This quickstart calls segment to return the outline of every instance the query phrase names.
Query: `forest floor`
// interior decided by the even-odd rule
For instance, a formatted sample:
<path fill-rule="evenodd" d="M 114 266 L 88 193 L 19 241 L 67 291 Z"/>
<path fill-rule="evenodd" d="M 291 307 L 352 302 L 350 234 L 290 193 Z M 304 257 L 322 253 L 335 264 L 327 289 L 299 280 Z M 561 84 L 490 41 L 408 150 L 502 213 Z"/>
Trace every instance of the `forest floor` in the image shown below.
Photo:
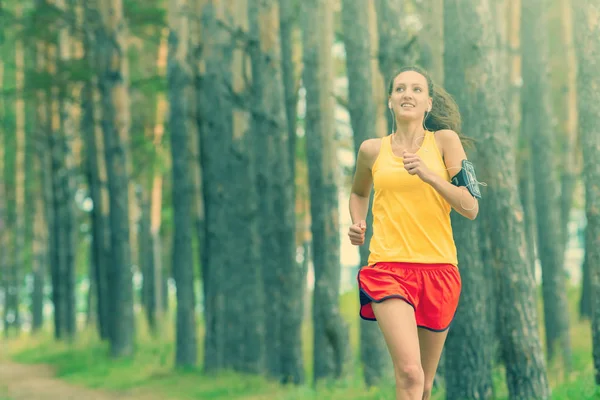
<path fill-rule="evenodd" d="M 136 400 L 152 398 L 146 393 L 112 393 L 104 390 L 90 389 L 70 383 L 55 377 L 55 373 L 52 367 L 45 365 L 30 365 L 20 364 L 0 359 L 0 400 L 114 400 Z"/>
<path fill-rule="evenodd" d="M 54 340 L 50 324 L 37 335 L 24 334 L 7 340 L 0 339 L 0 400 L 92 400 L 96 399 L 137 400 L 359 400 L 387 400 L 394 397 L 393 382 L 385 382 L 378 387 L 365 388 L 358 358 L 359 350 L 359 321 L 357 317 L 358 297 L 349 292 L 340 299 L 340 310 L 349 327 L 350 340 L 353 350 L 354 358 L 347 378 L 313 387 L 310 381 L 312 374 L 312 327 L 309 319 L 303 328 L 304 350 L 307 384 L 298 386 L 283 386 L 259 376 L 249 376 L 230 372 L 211 375 L 204 374 L 201 366 L 184 371 L 174 368 L 174 323 L 165 324 L 166 330 L 157 337 L 150 336 L 142 318 L 138 322 L 136 350 L 132 356 L 115 359 L 110 357 L 108 343 L 98 341 L 94 327 L 81 330 L 72 342 Z M 567 374 L 559 356 L 547 365 L 548 377 L 553 392 L 552 400 L 600 400 L 600 386 L 594 385 L 591 328 L 589 320 L 579 320 L 578 313 L 579 288 L 570 288 L 569 295 L 571 322 L 570 330 L 572 345 L 572 370 Z M 507 400 L 509 396 L 503 366 L 497 365 L 493 372 L 495 400 Z M 543 312 L 540 288 L 539 292 L 540 338 L 544 343 L 543 326 Z M 442 387 L 434 392 L 431 400 L 441 400 L 446 397 Z M 203 360 L 203 346 L 199 346 L 198 361 Z M 203 329 L 200 325 L 199 342 L 203 337 Z"/>

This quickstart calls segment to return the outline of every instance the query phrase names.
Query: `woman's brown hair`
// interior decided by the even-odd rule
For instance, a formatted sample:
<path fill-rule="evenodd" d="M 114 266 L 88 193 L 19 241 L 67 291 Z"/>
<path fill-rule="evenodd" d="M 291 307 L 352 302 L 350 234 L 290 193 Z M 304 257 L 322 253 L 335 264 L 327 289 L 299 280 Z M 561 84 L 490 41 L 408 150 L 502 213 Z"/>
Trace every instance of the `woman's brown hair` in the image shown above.
<path fill-rule="evenodd" d="M 424 76 L 427 82 L 429 96 L 432 97 L 432 108 L 430 112 L 426 114 L 424 125 L 426 129 L 433 132 L 444 129 L 449 129 L 455 131 L 464 142 L 470 142 L 471 140 L 462 135 L 461 130 L 462 121 L 458 106 L 451 95 L 443 88 L 433 82 L 427 71 L 417 66 L 408 66 L 400 69 L 390 79 L 388 91 L 388 96 L 391 96 L 394 81 L 397 76 L 403 72 L 410 71 L 416 72 Z"/>

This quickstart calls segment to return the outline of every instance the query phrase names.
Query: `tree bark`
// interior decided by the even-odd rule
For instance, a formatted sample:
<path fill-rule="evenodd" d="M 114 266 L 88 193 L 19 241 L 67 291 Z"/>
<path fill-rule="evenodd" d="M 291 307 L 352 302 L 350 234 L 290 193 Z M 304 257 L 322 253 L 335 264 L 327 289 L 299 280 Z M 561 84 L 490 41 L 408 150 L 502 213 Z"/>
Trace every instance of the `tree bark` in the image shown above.
<path fill-rule="evenodd" d="M 592 345 L 595 382 L 600 386 L 600 162 L 600 111 L 597 106 L 600 99 L 600 93 L 598 89 L 600 85 L 596 67 L 600 61 L 600 46 L 598 42 L 600 31 L 600 6 L 596 1 L 586 0 L 575 7 L 575 28 L 578 53 L 578 103 L 579 123 L 583 150 L 584 174 L 587 226 L 586 231 L 585 250 L 591 284 L 590 290 L 592 305 Z"/>
<path fill-rule="evenodd" d="M 70 90 L 72 85 L 65 73 L 65 65 L 72 60 L 72 41 L 70 28 L 65 25 L 59 29 L 58 46 L 58 62 L 59 82 L 58 95 L 60 122 L 60 127 L 55 139 L 59 148 L 56 153 L 58 167 L 61 171 L 57 179 L 62 200 L 58 206 L 59 219 L 62 226 L 61 231 L 62 236 L 61 241 L 62 247 L 60 251 L 62 256 L 61 269 L 62 267 L 61 282 L 64 286 L 65 303 L 65 330 L 68 338 L 72 339 L 76 332 L 76 307 L 75 284 L 75 236 L 74 191 L 72 181 L 73 168 L 72 141 L 74 137 L 74 124 L 72 112 L 73 104 L 73 94 Z M 73 20 L 75 11 L 70 8 L 65 4 L 65 0 L 56 0 L 56 6 L 63 12 L 63 16 L 69 20 Z"/>
<path fill-rule="evenodd" d="M 104 145 L 102 140 L 99 94 L 97 89 L 98 81 L 98 76 L 94 73 L 84 85 L 82 93 L 82 102 L 83 116 L 81 122 L 81 129 L 83 133 L 86 153 L 86 169 L 90 195 L 93 205 L 91 212 L 92 235 L 91 252 L 92 276 L 95 301 L 99 336 L 103 340 L 108 340 L 110 319 L 108 312 L 109 308 L 108 271 L 111 266 L 110 261 L 109 226 L 106 196 L 106 164 L 104 156 Z M 88 29 L 84 38 L 85 57 L 88 65 L 93 70 L 97 59 L 96 48 L 96 37 L 94 29 Z M 84 5 L 85 20 L 90 21 L 93 17 L 88 6 Z"/>
<path fill-rule="evenodd" d="M 444 353 L 444 371 L 446 394 L 446 400 L 493 399 L 492 369 L 493 359 L 493 322 L 489 320 L 488 299 L 492 294 L 487 289 L 485 271 L 486 267 L 479 252 L 480 244 L 478 225 L 453 212 L 452 221 L 454 236 L 457 247 L 462 284 L 461 300 L 451 327 L 449 331 Z M 457 83 L 453 79 L 456 75 L 455 71 L 447 69 L 447 83 L 448 89 Z M 471 98 L 465 103 L 461 101 L 468 95 L 458 100 L 460 104 L 470 104 Z"/>
<path fill-rule="evenodd" d="M 371 59 L 371 45 L 368 14 L 364 12 L 364 4 L 351 0 L 344 0 L 342 4 L 342 16 L 343 36 L 346 53 L 346 65 L 348 80 L 348 107 L 350 115 L 353 134 L 354 154 L 357 155 L 361 144 L 367 139 L 376 137 L 375 103 L 373 96 L 364 95 L 373 92 L 373 75 Z M 390 378 L 393 367 L 386 345 L 380 330 L 378 324 L 360 319 L 360 357 L 366 386 L 376 386 L 383 380 Z M 371 206 L 369 206 L 365 243 L 360 248 L 360 268 L 368 264 L 369 246 L 372 234 L 372 219 Z"/>
<path fill-rule="evenodd" d="M 284 98 L 288 137 L 290 172 L 293 182 L 296 175 L 296 136 L 298 91 L 296 73 L 297 64 L 294 60 L 293 48 L 294 44 L 293 39 L 293 32 L 297 24 L 296 10 L 298 9 L 298 1 L 279 0 L 280 39 L 281 53 L 281 65 L 282 79 L 284 90 Z M 295 185 L 291 197 L 295 199 Z"/>
<path fill-rule="evenodd" d="M 338 189 L 336 183 L 336 154 L 334 121 L 333 86 L 333 67 L 330 54 L 333 43 L 333 15 L 332 6 L 328 0 L 311 0 L 304 3 L 303 39 L 304 49 L 303 56 L 304 66 L 303 81 L 306 88 L 306 109 L 305 124 L 310 197 L 311 223 L 315 284 L 313 303 L 314 351 L 314 384 L 325 378 L 342 376 L 349 349 L 347 328 L 339 313 L 339 288 L 340 278 L 338 202 Z"/>
<path fill-rule="evenodd" d="M 58 34 L 48 44 L 48 73 L 52 78 L 52 83 L 47 98 L 50 118 L 47 133 L 49 160 L 49 174 L 48 178 L 52 193 L 50 211 L 52 215 L 50 229 L 50 245 L 52 292 L 52 297 L 54 313 L 55 339 L 64 339 L 67 334 L 67 293 L 65 259 L 64 224 L 61 205 L 65 202 L 61 178 L 64 173 L 62 162 L 63 158 L 60 135 L 60 96 L 59 77 L 57 73 L 58 63 L 57 45 Z"/>
<path fill-rule="evenodd" d="M 26 146 L 25 115 L 24 85 L 25 81 L 25 57 L 22 39 L 17 39 L 15 45 L 15 60 L 16 74 L 15 78 L 16 90 L 15 108 L 16 126 L 15 137 L 16 141 L 15 150 L 15 163 L 14 167 L 15 177 L 15 222 L 14 245 L 13 249 L 14 253 L 14 260 L 11 266 L 12 272 L 12 290 L 7 294 L 12 297 L 11 305 L 13 306 L 14 318 L 12 326 L 18 334 L 21 329 L 21 317 L 20 313 L 21 297 L 21 275 L 25 269 L 25 235 L 26 231 L 25 222 L 25 182 L 26 178 L 25 159 Z M 22 7 L 18 5 L 16 14 L 18 18 L 22 16 Z"/>
<path fill-rule="evenodd" d="M 195 106 L 192 96 L 192 87 L 189 46 L 189 27 L 190 17 L 187 0 L 171 0 L 169 4 L 169 24 L 170 30 L 169 41 L 168 78 L 170 113 L 169 120 L 173 169 L 173 184 L 174 242 L 172 250 L 173 260 L 173 272 L 177 289 L 176 350 L 175 364 L 179 367 L 196 366 L 197 346 L 194 287 L 194 261 L 192 243 L 193 222 L 192 215 L 192 176 L 188 168 L 190 156 L 188 126 L 196 121 L 190 121 L 189 109 Z"/>
<path fill-rule="evenodd" d="M 485 282 L 485 265 L 482 258 L 479 221 L 475 222 L 466 219 L 453 211 L 452 216 L 452 226 L 459 259 L 458 263 L 462 282 L 461 300 L 450 330 L 444 354 L 447 399 L 493 399 L 492 372 L 493 356 L 492 352 L 493 334 L 488 308 L 490 292 Z M 485 109 L 485 104 L 480 101 L 478 91 L 484 89 L 480 80 L 482 74 L 492 74 L 498 72 L 489 70 L 485 55 L 481 54 L 479 49 L 494 47 L 495 21 L 489 3 L 479 7 L 474 3 L 465 8 L 455 0 L 447 0 L 444 7 L 445 23 L 446 28 L 444 32 L 445 46 L 453 50 L 446 55 L 444 75 L 446 87 L 454 96 L 461 111 L 464 126 L 468 136 L 482 135 L 485 131 L 486 125 L 493 123 Z M 480 164 L 478 154 L 470 151 L 468 156 L 475 165 Z M 497 84 L 503 80 L 500 76 L 495 76 L 490 84 Z M 465 200 L 464 207 L 471 207 L 470 202 Z M 494 56 L 493 50 L 489 49 L 489 56 Z M 449 171 L 450 175 L 454 175 L 458 171 Z M 484 198 L 480 203 L 483 209 Z"/>
<path fill-rule="evenodd" d="M 469 103 L 458 102 L 465 119 L 465 129 L 469 135 L 477 140 L 479 159 L 487 161 L 481 164 L 481 180 L 487 182 L 489 190 L 484 192 L 485 200 L 481 212 L 484 220 L 493 221 L 490 241 L 500 288 L 499 325 L 510 399 L 549 399 L 549 390 L 542 350 L 539 343 L 536 313 L 535 284 L 532 270 L 528 268 L 524 243 L 523 212 L 518 199 L 515 175 L 515 154 L 514 141 L 508 128 L 508 111 L 503 102 L 505 90 L 504 72 L 499 65 L 502 59 L 496 46 L 499 33 L 491 2 L 483 1 L 466 8 L 459 1 L 447 1 L 445 9 L 445 31 L 446 49 L 451 42 L 457 50 L 446 53 L 445 81 L 449 92 L 456 94 L 462 93 L 470 99 Z M 490 397 L 488 380 L 481 392 Z M 487 170 L 486 165 L 503 166 L 495 170 Z M 480 366 L 481 370 L 489 368 L 489 359 Z M 466 288 L 471 282 L 467 274 Z M 474 393 L 463 393 L 468 395 L 476 397 Z"/>
<path fill-rule="evenodd" d="M 245 88 L 242 76 L 243 65 L 241 55 L 234 56 L 235 39 L 231 35 L 234 26 L 243 25 L 246 14 L 246 2 L 214 1 L 201 8 L 202 36 L 207 57 L 202 61 L 204 70 L 198 91 L 200 131 L 203 192 L 206 214 L 204 286 L 206 331 L 204 361 L 205 370 L 212 371 L 228 368 L 238 371 L 254 373 L 264 372 L 264 324 L 265 314 L 258 234 L 258 194 L 256 190 L 255 167 L 252 155 L 252 139 L 247 130 L 247 108 L 254 105 L 244 103 Z"/>
<path fill-rule="evenodd" d="M 566 110 L 566 116 L 564 126 L 564 150 L 567 162 L 563 166 L 561 180 L 561 194 L 560 198 L 561 208 L 561 241 L 564 246 L 565 250 L 569 240 L 568 227 L 574 196 L 576 181 L 581 169 L 580 155 L 577 143 L 578 138 L 577 109 L 577 64 L 573 37 L 574 33 L 571 1 L 566 0 L 559 0 L 561 29 L 562 44 L 566 57 L 561 57 L 564 63 L 564 68 L 567 72 L 564 78 L 567 95 L 560 95 L 561 104 Z"/>
<path fill-rule="evenodd" d="M 410 38 L 402 24 L 405 15 L 404 8 L 404 0 L 391 1 L 385 0 L 375 0 L 379 41 L 379 49 L 378 58 L 386 96 L 384 100 L 387 104 L 388 85 L 389 81 L 399 68 L 416 62 L 418 58 L 417 49 L 414 45 L 416 37 Z"/>
<path fill-rule="evenodd" d="M 252 64 L 252 102 L 253 109 L 251 127 L 253 133 L 258 189 L 261 193 L 260 202 L 262 276 L 265 289 L 269 294 L 269 301 L 265 302 L 266 314 L 266 365 L 268 373 L 283 382 L 301 383 L 304 378 L 301 339 L 303 275 L 295 260 L 295 222 L 294 183 L 290 160 L 289 134 L 286 130 L 286 111 L 284 105 L 284 90 L 282 78 L 278 2 L 274 0 L 261 1 L 251 0 L 248 4 L 249 33 L 255 44 L 250 49 L 250 57 Z"/>
<path fill-rule="evenodd" d="M 158 165 L 166 156 L 164 147 L 162 143 L 164 131 L 165 118 L 168 106 L 164 93 L 159 93 L 156 97 L 156 118 L 153 132 L 154 154 L 150 195 L 150 224 L 151 254 L 147 270 L 148 281 L 152 286 L 150 290 L 149 307 L 152 313 L 149 321 L 150 327 L 154 334 L 162 336 L 163 321 L 165 312 L 168 308 L 165 300 L 168 294 L 164 284 L 165 280 L 165 268 L 163 255 L 165 251 L 161 238 L 162 221 L 163 189 L 164 178 L 162 168 Z M 167 66 L 168 42 L 168 37 L 164 37 L 159 47 L 157 64 L 161 77 L 167 74 L 163 66 Z"/>
<path fill-rule="evenodd" d="M 0 272 L 0 285 L 3 289 L 7 287 L 6 283 L 8 278 L 7 274 L 8 266 L 8 222 L 7 201 L 6 174 L 5 170 L 6 160 L 6 148 L 7 141 L 4 123 L 0 123 Z M 4 61 L 0 58 L 0 92 L 4 91 Z M 5 107 L 4 96 L 0 96 L 0 120 L 5 122 Z M 3 317 L 5 335 L 9 334 L 6 328 L 6 306 L 7 298 L 5 294 L 4 305 L 4 313 Z"/>
<path fill-rule="evenodd" d="M 522 18 L 523 67 L 524 88 L 522 100 L 523 118 L 531 118 L 531 125 L 526 128 L 533 129 L 525 134 L 530 138 L 533 170 L 533 180 L 537 225 L 538 253 L 542 267 L 542 283 L 544 303 L 544 316 L 547 352 L 549 360 L 553 358 L 555 348 L 559 344 L 565 368 L 569 371 L 571 363 L 571 350 L 564 264 L 564 244 L 561 239 L 560 206 L 558 195 L 560 189 L 559 182 L 553 177 L 555 155 L 553 148 L 554 127 L 551 123 L 552 113 L 548 64 L 548 50 L 546 16 L 548 0 L 523 1 Z"/>
<path fill-rule="evenodd" d="M 98 53 L 98 83 L 102 101 L 102 123 L 108 181 L 110 217 L 111 270 L 108 276 L 110 300 L 109 314 L 111 318 L 110 347 L 112 357 L 128 356 L 133 354 L 134 339 L 133 335 L 134 325 L 132 280 L 129 223 L 129 200 L 126 149 L 130 118 L 128 87 L 128 61 L 126 55 L 126 28 L 121 0 L 97 0 L 90 3 L 90 8 L 98 10 L 102 26 L 97 37 Z"/>
<path fill-rule="evenodd" d="M 419 9 L 419 13 L 422 25 L 419 35 L 420 64 L 427 69 L 430 75 L 436 83 L 442 85 L 444 81 L 444 65 L 443 61 L 444 57 L 444 4 L 443 0 L 423 0 L 418 3 Z"/>

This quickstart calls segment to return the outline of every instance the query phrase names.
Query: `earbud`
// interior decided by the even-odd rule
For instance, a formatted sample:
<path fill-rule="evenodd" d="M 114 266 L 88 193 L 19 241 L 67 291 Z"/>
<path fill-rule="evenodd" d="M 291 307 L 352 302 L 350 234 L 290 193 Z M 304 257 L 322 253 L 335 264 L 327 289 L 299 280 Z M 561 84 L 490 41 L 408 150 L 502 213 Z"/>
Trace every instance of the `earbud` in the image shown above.
<path fill-rule="evenodd" d="M 388 108 L 391 109 L 392 107 L 391 102 L 388 102 Z"/>

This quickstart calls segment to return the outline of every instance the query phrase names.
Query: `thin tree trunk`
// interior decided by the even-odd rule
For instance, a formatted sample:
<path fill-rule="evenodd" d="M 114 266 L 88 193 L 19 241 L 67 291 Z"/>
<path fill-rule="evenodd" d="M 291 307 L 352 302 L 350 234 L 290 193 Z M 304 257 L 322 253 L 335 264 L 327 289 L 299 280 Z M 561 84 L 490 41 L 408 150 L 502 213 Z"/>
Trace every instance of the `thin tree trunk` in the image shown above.
<path fill-rule="evenodd" d="M 82 105 L 83 115 L 81 121 L 81 130 L 84 136 L 86 155 L 86 173 L 88 180 L 89 190 L 93 205 L 91 212 L 92 237 L 91 248 L 91 261 L 90 290 L 94 299 L 91 303 L 95 306 L 96 319 L 99 336 L 103 340 L 109 339 L 110 333 L 109 324 L 108 271 L 110 267 L 108 232 L 107 204 L 105 200 L 106 168 L 104 157 L 104 149 L 100 124 L 101 119 L 98 86 L 98 78 L 94 70 L 97 57 L 96 46 L 97 26 L 92 25 L 85 32 L 83 41 L 85 62 L 94 73 L 83 86 L 82 95 Z M 88 5 L 83 3 L 84 23 L 88 24 L 97 15 L 91 15 L 91 11 Z"/>
<path fill-rule="evenodd" d="M 45 176 L 48 172 L 45 167 L 46 161 L 46 154 L 44 142 L 44 138 L 48 124 L 48 113 L 46 91 L 39 88 L 36 92 L 36 129 L 35 140 L 34 171 L 41 189 L 35 201 L 34 236 L 33 246 L 34 258 L 34 284 L 32 296 L 32 331 L 37 332 L 42 328 L 43 322 L 44 289 L 46 270 L 48 264 L 49 256 L 47 241 L 49 233 L 47 219 L 47 181 Z M 36 59 L 36 72 L 41 73 L 45 72 L 46 64 L 46 46 L 41 40 L 36 43 L 35 55 Z"/>
<path fill-rule="evenodd" d="M 168 106 L 166 97 L 164 93 L 158 93 L 156 107 L 156 119 L 153 134 L 153 138 L 155 153 L 153 165 L 153 172 L 150 193 L 150 220 L 151 256 L 147 271 L 152 285 L 149 299 L 151 306 L 152 317 L 149 321 L 151 329 L 155 334 L 162 336 L 162 331 L 164 315 L 167 309 L 164 299 L 168 294 L 164 289 L 165 275 L 163 261 L 163 247 L 161 236 L 163 193 L 163 173 L 159 165 L 160 160 L 164 159 L 166 155 L 162 142 L 165 129 L 165 119 Z M 157 63 L 160 75 L 166 77 L 166 71 L 168 48 L 168 37 L 165 31 L 159 47 Z"/>
<path fill-rule="evenodd" d="M 568 232 L 568 226 L 574 195 L 577 177 L 581 168 L 579 160 L 580 156 L 577 146 L 577 135 L 578 131 L 577 116 L 577 66 L 573 35 L 573 19 L 571 6 L 571 2 L 567 0 L 560 0 L 561 23 L 563 43 L 563 47 L 565 51 L 564 63 L 566 64 L 566 84 L 567 96 L 560 96 L 561 103 L 566 109 L 565 133 L 564 138 L 565 145 L 563 149 L 566 157 L 566 161 L 561 169 L 562 173 L 561 180 L 561 232 L 562 243 L 565 249 L 569 241 Z"/>
<path fill-rule="evenodd" d="M 60 86 L 58 90 L 59 94 L 59 102 L 60 128 L 56 139 L 60 148 L 56 154 L 61 158 L 57 160 L 61 172 L 58 178 L 62 200 L 59 206 L 60 222 L 62 226 L 61 232 L 62 236 L 61 241 L 62 245 L 61 252 L 63 257 L 61 265 L 62 269 L 61 281 L 64 287 L 65 321 L 65 328 L 68 338 L 72 339 L 76 332 L 76 307 L 75 284 L 75 238 L 74 234 L 75 220 L 73 200 L 74 196 L 72 181 L 72 140 L 74 136 L 74 124 L 72 112 L 73 104 L 70 83 L 62 72 L 73 57 L 71 52 L 72 42 L 70 29 L 66 26 L 60 29 L 58 40 Z M 56 0 L 56 6 L 61 9 L 67 19 L 72 19 L 75 15 L 73 10 L 67 7 L 64 0 Z"/>
<path fill-rule="evenodd" d="M 306 287 L 305 283 L 306 271 L 301 264 L 296 263 L 295 256 L 297 245 L 295 238 L 295 232 L 297 228 L 297 222 L 295 210 L 296 200 L 296 127 L 298 91 L 298 80 L 296 76 L 297 63 L 294 57 L 293 31 L 297 26 L 297 16 L 296 12 L 299 3 L 295 1 L 279 1 L 280 44 L 281 71 L 284 94 L 285 113 L 287 126 L 287 136 L 289 171 L 287 177 L 288 181 L 282 181 L 282 189 L 289 200 L 287 204 L 279 203 L 287 209 L 281 212 L 292 213 L 285 218 L 292 218 L 292 232 L 286 231 L 287 236 L 291 234 L 291 246 L 285 248 L 291 252 L 282 254 L 282 258 L 288 258 L 287 270 L 282 277 L 282 292 L 286 294 L 283 298 L 281 316 L 281 378 L 283 383 L 301 384 L 305 381 L 302 350 L 301 332 L 304 310 L 303 294 Z M 287 225 L 284 229 L 291 228 Z"/>
<path fill-rule="evenodd" d="M 526 129 L 533 129 L 525 134 L 530 138 L 533 168 L 533 181 L 537 224 L 538 252 L 542 268 L 542 283 L 544 303 L 544 318 L 548 359 L 552 359 L 557 345 L 561 349 L 563 362 L 567 371 L 571 368 L 571 347 L 569 329 L 568 306 L 566 296 L 566 282 L 564 268 L 564 244 L 561 239 L 560 218 L 559 185 L 553 176 L 555 154 L 553 150 L 554 127 L 551 123 L 552 115 L 548 69 L 548 45 L 546 31 L 547 0 L 530 0 L 523 3 L 522 16 L 523 68 L 524 87 L 522 102 L 524 118 L 531 118 L 532 123 Z"/>
<path fill-rule="evenodd" d="M 108 225 L 106 210 L 106 202 L 103 195 L 106 176 L 102 138 L 99 123 L 98 107 L 96 88 L 97 80 L 94 76 L 83 88 L 82 99 L 83 117 L 81 123 L 81 130 L 85 136 L 86 164 L 88 183 L 93 206 L 91 213 L 92 234 L 91 253 L 92 257 L 91 264 L 92 274 L 89 279 L 93 281 L 93 293 L 95 309 L 97 316 L 98 329 L 101 339 L 105 340 L 109 338 L 108 295 L 108 289 L 107 272 L 110 267 L 109 260 L 109 248 L 107 231 Z M 94 59 L 91 39 L 86 45 L 86 54 L 90 66 Z"/>
<path fill-rule="evenodd" d="M 15 44 L 16 90 L 15 112 L 16 122 L 15 169 L 15 222 L 14 245 L 14 258 L 12 266 L 12 292 L 7 293 L 12 297 L 11 306 L 12 304 L 14 314 L 14 322 L 11 324 L 18 334 L 21 328 L 20 303 L 21 305 L 21 274 L 25 269 L 25 200 L 25 176 L 26 172 L 25 165 L 26 140 L 25 123 L 24 79 L 25 70 L 25 61 L 23 43 L 21 39 L 17 39 Z M 16 14 L 18 18 L 22 16 L 22 8 L 18 5 Z"/>
<path fill-rule="evenodd" d="M 192 177 L 189 165 L 190 152 L 188 126 L 195 123 L 190 117 L 189 110 L 195 106 L 192 95 L 192 72 L 190 64 L 189 41 L 189 32 L 190 14 L 188 8 L 188 0 L 171 0 L 169 4 L 169 23 L 170 29 L 169 44 L 168 79 L 169 90 L 170 116 L 169 120 L 173 166 L 173 201 L 174 223 L 174 244 L 172 249 L 173 261 L 173 273 L 177 288 L 176 351 L 175 363 L 177 367 L 195 366 L 197 357 L 197 344 L 194 287 L 194 261 L 192 243 L 193 222 L 192 217 L 192 206 L 193 192 Z"/>
<path fill-rule="evenodd" d="M 334 124 L 334 106 L 332 94 L 333 68 L 330 53 L 333 42 L 333 12 L 331 3 L 326 0 L 311 0 L 304 3 L 303 20 L 304 68 L 303 81 L 306 88 L 306 106 L 305 129 L 306 133 L 311 212 L 315 285 L 313 300 L 314 353 L 314 384 L 322 379 L 333 377 L 340 378 L 344 373 L 344 365 L 349 354 L 348 332 L 339 312 L 339 295 L 340 267 L 339 250 L 338 191 L 335 178 L 337 165 L 335 153 Z"/>
<path fill-rule="evenodd" d="M 98 53 L 99 86 L 102 102 L 102 123 L 106 162 L 110 205 L 110 217 L 111 269 L 108 278 L 110 302 L 109 313 L 111 317 L 110 332 L 111 355 L 115 357 L 128 356 L 133 353 L 134 337 L 133 293 L 130 249 L 128 184 L 126 143 L 128 134 L 130 117 L 128 88 L 128 69 L 126 37 L 126 28 L 121 0 L 99 0 L 91 2 L 90 9 L 98 10 L 102 26 L 97 37 Z"/>
<path fill-rule="evenodd" d="M 6 113 L 5 108 L 4 96 L 0 96 L 0 125 L 0 286 L 4 292 L 4 313 L 3 317 L 5 335 L 9 335 L 6 323 L 6 314 L 7 298 L 6 283 L 8 279 L 8 234 L 8 223 L 7 200 L 6 175 L 5 171 L 6 159 L 6 148 L 7 141 L 4 122 Z M 0 92 L 4 91 L 4 62 L 0 58 Z"/>
<path fill-rule="evenodd" d="M 471 99 L 468 104 L 459 104 L 465 116 L 465 131 L 478 141 L 478 159 L 487 161 L 481 164 L 480 180 L 487 182 L 489 190 L 484 192 L 482 216 L 493 228 L 490 233 L 491 253 L 495 255 L 500 288 L 499 325 L 506 367 L 506 378 L 511 399 L 549 399 L 549 390 L 542 351 L 539 342 L 536 314 L 535 283 L 531 269 L 526 267 L 527 263 L 524 246 L 523 214 L 518 200 L 515 176 L 515 154 L 514 141 L 508 129 L 508 111 L 503 102 L 506 85 L 503 68 L 498 66 L 503 59 L 497 47 L 499 33 L 492 3 L 488 1 L 478 2 L 465 9 L 459 1 L 447 1 L 445 11 L 445 40 L 458 47 L 451 58 L 447 52 L 445 80 L 449 92 L 454 94 L 463 93 Z M 491 360 L 487 359 L 479 368 L 488 371 L 485 375 L 488 383 L 479 395 L 491 396 L 489 384 L 489 366 Z M 476 393 L 457 392 L 457 397 L 478 398 Z M 493 171 L 485 167 L 502 165 Z M 448 366 L 447 373 L 451 373 L 452 367 Z"/>
<path fill-rule="evenodd" d="M 342 4 L 342 16 L 343 36 L 346 53 L 346 66 L 348 78 L 348 105 L 353 132 L 354 154 L 357 155 L 361 144 L 366 140 L 375 136 L 375 106 L 374 98 L 364 94 L 373 92 L 373 85 L 371 55 L 371 45 L 368 14 L 364 12 L 363 4 L 352 0 L 344 0 Z M 381 380 L 390 379 L 393 369 L 390 356 L 378 324 L 360 319 L 360 357 L 366 386 L 377 386 Z M 367 229 L 364 245 L 360 247 L 360 268 L 368 264 L 369 246 L 372 234 L 372 221 L 371 206 L 367 216 Z"/>
<path fill-rule="evenodd" d="M 298 1 L 283 0 L 279 0 L 280 39 L 281 47 L 281 63 L 282 79 L 284 90 L 284 98 L 288 137 L 289 157 L 291 175 L 293 182 L 296 175 L 296 138 L 298 90 L 297 86 L 296 71 L 297 66 L 294 61 L 293 48 L 294 44 L 293 39 L 293 33 L 294 29 L 297 25 L 297 16 L 296 12 L 298 5 Z M 292 197 L 295 199 L 295 184 Z"/>
<path fill-rule="evenodd" d="M 586 319 L 591 320 L 593 312 L 592 309 L 592 283 L 590 273 L 589 257 L 589 253 L 585 251 L 583 263 L 581 267 L 582 271 L 581 295 L 579 303 L 579 313 L 581 319 Z"/>
<path fill-rule="evenodd" d="M 578 103 L 579 123 L 582 141 L 583 155 L 583 163 L 587 222 L 585 248 L 587 266 L 591 283 L 590 290 L 592 306 L 592 346 L 595 381 L 596 385 L 600 385 L 600 161 L 600 111 L 597 106 L 600 101 L 600 93 L 598 89 L 600 82 L 598 75 L 597 66 L 600 61 L 600 45 L 598 41 L 598 34 L 600 30 L 600 6 L 597 1 L 587 0 L 578 5 L 575 9 L 576 19 L 575 28 L 578 53 L 578 89 L 579 99 Z"/>

